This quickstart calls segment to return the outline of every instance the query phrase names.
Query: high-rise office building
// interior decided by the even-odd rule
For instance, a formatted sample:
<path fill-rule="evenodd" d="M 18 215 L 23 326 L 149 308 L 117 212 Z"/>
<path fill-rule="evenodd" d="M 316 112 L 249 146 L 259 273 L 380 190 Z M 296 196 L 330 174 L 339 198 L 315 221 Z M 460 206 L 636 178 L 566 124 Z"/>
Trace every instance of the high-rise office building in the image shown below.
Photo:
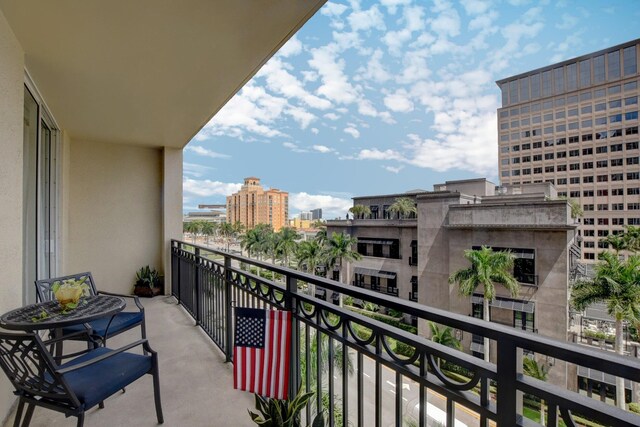
<path fill-rule="evenodd" d="M 580 226 L 582 240 L 582 258 L 588 262 L 598 259 L 598 253 L 609 248 L 601 239 L 610 234 L 622 232 L 624 225 L 640 225 L 640 157 L 638 127 L 638 59 L 640 55 L 640 39 L 497 81 L 502 93 L 502 106 L 498 109 L 499 171 L 502 184 L 515 185 L 540 182 L 551 182 L 557 187 L 558 195 L 577 200 L 584 210 Z"/>
<path fill-rule="evenodd" d="M 322 219 L 322 209 L 320 208 L 316 209 L 311 210 L 312 218 L 310 219 L 314 220 L 317 220 Z"/>
<path fill-rule="evenodd" d="M 265 190 L 260 184 L 260 179 L 253 177 L 244 178 L 244 183 L 239 192 L 233 194 L 227 197 L 227 220 L 232 224 L 239 221 L 248 229 L 254 228 L 257 224 L 270 224 L 276 232 L 287 224 L 288 216 L 288 192 L 283 191 L 276 189 L 271 189 Z"/>

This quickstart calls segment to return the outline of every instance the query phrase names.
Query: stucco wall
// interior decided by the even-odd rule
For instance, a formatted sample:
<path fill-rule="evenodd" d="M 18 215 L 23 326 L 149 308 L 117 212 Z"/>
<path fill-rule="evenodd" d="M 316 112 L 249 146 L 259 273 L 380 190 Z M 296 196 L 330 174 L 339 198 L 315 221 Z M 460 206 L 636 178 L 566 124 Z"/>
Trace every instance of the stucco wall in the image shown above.
<path fill-rule="evenodd" d="M 65 257 L 64 274 L 91 270 L 99 289 L 123 293 L 131 293 L 136 270 L 147 264 L 159 269 L 162 261 L 162 151 L 158 149 L 72 140 L 70 146 L 70 159 L 66 164 L 68 175 L 68 239 Z"/>
<path fill-rule="evenodd" d="M 183 153 L 182 149 L 174 149 L 165 147 L 163 151 L 163 227 L 164 233 L 163 240 L 163 256 L 164 264 L 163 269 L 165 276 L 165 293 L 170 294 L 171 279 L 171 253 L 170 249 L 171 239 L 183 239 L 182 218 L 183 218 L 182 209 L 182 183 Z"/>
<path fill-rule="evenodd" d="M 2 270 L 2 281 L 0 281 L 0 314 L 20 306 L 22 301 L 22 209 L 23 197 L 22 193 L 23 183 L 23 113 L 24 71 L 23 52 L 3 14 L 0 11 L 0 154 L 0 204 L 2 211 L 0 218 L 0 266 Z M 11 386 L 4 375 L 0 375 L 0 421 L 4 420 L 14 399 Z"/>

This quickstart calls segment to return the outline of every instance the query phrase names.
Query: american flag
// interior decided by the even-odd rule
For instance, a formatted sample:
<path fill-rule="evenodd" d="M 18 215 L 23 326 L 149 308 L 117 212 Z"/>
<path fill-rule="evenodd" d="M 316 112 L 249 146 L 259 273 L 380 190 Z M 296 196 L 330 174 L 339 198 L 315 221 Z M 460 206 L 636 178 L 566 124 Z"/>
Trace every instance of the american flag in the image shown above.
<path fill-rule="evenodd" d="M 235 308 L 234 375 L 234 388 L 254 393 L 266 397 L 281 399 L 286 399 L 288 395 L 289 365 L 289 359 L 291 335 L 291 313 L 287 311 L 244 308 Z"/>

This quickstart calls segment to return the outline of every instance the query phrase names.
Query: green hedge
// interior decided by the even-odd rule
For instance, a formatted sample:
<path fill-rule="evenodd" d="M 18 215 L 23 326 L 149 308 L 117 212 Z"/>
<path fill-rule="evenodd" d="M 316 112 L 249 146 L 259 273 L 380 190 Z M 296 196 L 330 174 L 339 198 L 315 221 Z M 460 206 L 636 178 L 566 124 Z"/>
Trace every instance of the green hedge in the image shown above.
<path fill-rule="evenodd" d="M 384 323 L 417 335 L 417 328 L 411 325 L 408 325 L 400 320 L 392 317 L 377 313 L 361 309 L 354 307 L 347 307 L 348 309 Z"/>

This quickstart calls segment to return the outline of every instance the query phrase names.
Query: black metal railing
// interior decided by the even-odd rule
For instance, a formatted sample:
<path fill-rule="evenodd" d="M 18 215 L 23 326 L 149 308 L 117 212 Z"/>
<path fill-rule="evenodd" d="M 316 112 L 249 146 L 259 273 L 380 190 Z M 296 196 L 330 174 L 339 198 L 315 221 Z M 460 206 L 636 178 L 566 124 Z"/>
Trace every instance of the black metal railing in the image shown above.
<path fill-rule="evenodd" d="M 417 266 L 418 264 L 418 262 L 417 257 L 409 257 L 409 265 L 412 266 Z"/>
<path fill-rule="evenodd" d="M 522 352 L 533 352 L 539 357 L 553 357 L 560 372 L 570 372 L 569 366 L 577 365 L 640 383 L 640 361 L 583 346 L 556 340 L 434 308 L 263 262 L 178 241 L 172 241 L 172 293 L 226 356 L 232 362 L 232 307 L 259 307 L 285 309 L 293 311 L 290 390 L 295 391 L 300 384 L 305 390 L 315 391 L 314 403 L 305 410 L 306 421 L 320 408 L 325 410 L 329 425 L 375 426 L 413 424 L 423 427 L 439 424 L 453 427 L 458 421 L 469 425 L 509 427 L 539 425 L 523 417 L 523 394 L 545 400 L 547 410 L 547 426 L 558 426 L 561 418 L 568 425 L 575 425 L 574 417 L 582 417 L 607 426 L 640 426 L 640 417 L 560 386 L 522 375 Z M 340 306 L 309 296 L 310 289 L 318 287 L 361 301 L 365 301 L 415 317 L 424 325 L 429 321 L 466 332 L 467 341 L 475 334 L 489 338 L 496 362 L 492 363 L 434 342 L 424 337 L 364 315 L 363 311 Z M 450 380 L 440 362 L 467 374 Z"/>

